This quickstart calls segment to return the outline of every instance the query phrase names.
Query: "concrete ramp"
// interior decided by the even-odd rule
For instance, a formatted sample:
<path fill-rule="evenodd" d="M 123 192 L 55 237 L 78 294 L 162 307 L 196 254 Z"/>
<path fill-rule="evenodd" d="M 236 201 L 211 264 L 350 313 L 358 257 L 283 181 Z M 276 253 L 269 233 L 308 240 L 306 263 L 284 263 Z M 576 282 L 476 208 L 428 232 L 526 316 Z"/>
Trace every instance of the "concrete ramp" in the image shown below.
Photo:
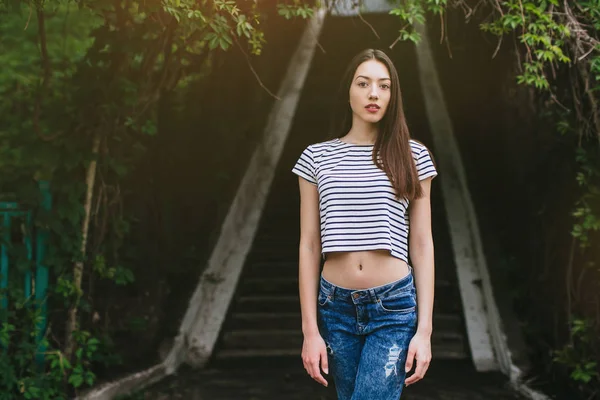
<path fill-rule="evenodd" d="M 329 0 L 325 2 L 327 7 L 330 11 L 330 15 L 342 17 L 350 17 L 367 14 L 387 14 L 393 7 L 392 2 L 385 0 Z"/>

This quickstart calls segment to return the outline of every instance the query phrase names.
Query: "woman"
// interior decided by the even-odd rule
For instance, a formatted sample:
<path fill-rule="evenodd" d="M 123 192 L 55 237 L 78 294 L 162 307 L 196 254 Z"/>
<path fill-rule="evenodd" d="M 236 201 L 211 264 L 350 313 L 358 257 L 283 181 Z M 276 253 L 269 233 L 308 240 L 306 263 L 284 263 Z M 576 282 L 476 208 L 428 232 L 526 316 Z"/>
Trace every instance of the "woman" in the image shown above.
<path fill-rule="evenodd" d="M 327 387 L 327 382 L 321 372 L 331 372 L 340 400 L 398 400 L 404 387 L 423 378 L 431 360 L 432 313 L 434 293 L 434 251 L 431 230 L 430 191 L 431 181 L 437 174 L 428 149 L 410 138 L 404 115 L 397 71 L 383 51 L 369 49 L 358 54 L 349 65 L 342 84 L 343 106 L 340 114 L 339 137 L 307 146 L 292 170 L 299 176 L 301 204 L 301 234 L 299 250 L 299 284 L 304 341 L 302 351 L 304 367 L 312 378 Z M 405 380 L 407 372 L 415 366 L 415 372 Z M 409 249 L 415 277 L 408 262 Z M 321 255 L 325 262 L 319 278 Z"/>

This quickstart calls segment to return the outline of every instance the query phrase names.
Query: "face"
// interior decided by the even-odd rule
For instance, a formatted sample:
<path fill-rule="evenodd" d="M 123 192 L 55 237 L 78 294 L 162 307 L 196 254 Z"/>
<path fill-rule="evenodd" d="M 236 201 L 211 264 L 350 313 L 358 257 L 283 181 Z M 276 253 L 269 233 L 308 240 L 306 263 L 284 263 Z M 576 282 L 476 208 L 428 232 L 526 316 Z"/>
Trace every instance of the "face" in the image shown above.
<path fill-rule="evenodd" d="M 389 72 L 386 66 L 379 61 L 371 59 L 366 61 L 359 65 L 355 72 L 350 88 L 349 93 L 350 105 L 353 111 L 354 119 L 358 118 L 366 122 L 373 123 L 379 122 L 385 114 L 390 100 L 391 92 L 391 81 Z"/>

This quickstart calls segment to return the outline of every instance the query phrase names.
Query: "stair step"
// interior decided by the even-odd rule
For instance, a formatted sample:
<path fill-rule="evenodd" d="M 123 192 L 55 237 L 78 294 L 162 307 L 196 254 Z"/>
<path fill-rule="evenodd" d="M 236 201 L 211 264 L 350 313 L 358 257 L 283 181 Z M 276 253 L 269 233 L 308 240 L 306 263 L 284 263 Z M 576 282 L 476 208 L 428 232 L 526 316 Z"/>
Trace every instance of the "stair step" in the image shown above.
<path fill-rule="evenodd" d="M 300 230 L 298 225 L 299 228 L 287 229 L 283 232 L 266 233 L 258 232 L 254 239 L 254 243 L 259 243 L 266 244 L 270 243 L 285 244 L 298 244 L 300 237 Z"/>
<path fill-rule="evenodd" d="M 299 206 L 290 206 L 284 205 L 286 206 L 280 206 L 278 210 L 273 210 L 262 216 L 261 221 L 261 232 L 263 229 L 272 235 L 276 235 L 276 232 L 269 230 L 269 228 L 282 227 L 290 232 L 299 232 L 300 222 L 300 210 Z M 298 207 L 298 210 L 295 208 Z"/>
<path fill-rule="evenodd" d="M 285 348 L 294 348 L 302 345 L 303 335 L 301 331 L 295 330 L 274 330 L 270 331 L 260 330 L 240 330 L 227 332 L 223 335 L 222 342 L 223 349 L 265 349 L 274 348 L 278 349 Z"/>
<path fill-rule="evenodd" d="M 297 255 L 295 261 L 288 260 L 285 262 L 273 262 L 263 261 L 247 262 L 244 268 L 244 274 L 243 279 L 249 278 L 272 277 L 298 277 L 298 266 Z"/>
<path fill-rule="evenodd" d="M 301 356 L 301 348 L 284 348 L 280 349 L 274 348 L 272 349 L 225 349 L 221 350 L 216 353 L 216 358 L 219 359 L 229 358 L 248 357 L 268 357 L 291 356 Z"/>
<path fill-rule="evenodd" d="M 258 233 L 255 237 L 253 243 L 254 245 L 271 246 L 280 246 L 295 247 L 299 244 L 300 236 L 299 226 L 298 229 L 293 229 L 293 233 L 291 229 L 285 229 L 285 231 L 280 231 L 276 234 L 266 234 Z"/>
<path fill-rule="evenodd" d="M 298 237 L 300 229 L 299 223 L 300 219 L 299 215 L 293 217 L 289 216 L 282 217 L 279 223 L 272 222 L 272 218 L 267 219 L 265 218 L 262 219 L 259 229 L 261 234 L 265 235 L 283 237 L 281 236 L 290 237 Z"/>
<path fill-rule="evenodd" d="M 239 312 L 295 312 L 300 309 L 300 305 L 298 291 L 283 294 L 275 293 L 272 295 L 260 295 L 248 294 L 238 297 L 234 305 L 234 309 Z M 455 288 L 440 288 L 436 287 L 436 294 L 434 302 L 435 313 L 450 314 L 461 312 L 461 302 L 459 297 L 450 292 Z"/>
<path fill-rule="evenodd" d="M 281 247 L 298 251 L 300 237 L 296 235 L 289 234 L 284 232 L 277 237 L 272 237 L 258 236 L 254 238 L 253 245 L 254 246 L 253 251 L 257 247 L 261 247 L 264 249 L 268 249 L 273 250 L 273 248 L 279 248 Z"/>
<path fill-rule="evenodd" d="M 268 206 L 270 209 L 265 212 L 262 217 L 263 225 L 269 224 L 270 225 L 282 225 L 280 221 L 287 221 L 294 222 L 299 230 L 300 218 L 300 204 L 291 204 L 286 201 L 279 204 L 281 205 Z M 292 225 L 285 225 L 288 226 L 294 226 Z"/>
<path fill-rule="evenodd" d="M 234 330 L 227 332 L 223 335 L 223 345 L 228 348 L 285 348 L 295 345 L 299 342 L 302 344 L 303 336 L 301 330 L 293 329 L 295 330 L 286 329 L 270 330 L 255 329 L 251 330 Z M 449 343 L 457 341 L 464 341 L 464 335 L 460 332 L 442 331 L 436 330 L 432 336 L 432 342 L 443 343 Z"/>
<path fill-rule="evenodd" d="M 225 349 L 218 351 L 215 355 L 216 362 L 220 361 L 233 360 L 243 358 L 255 358 L 259 359 L 263 358 L 280 357 L 301 357 L 301 347 L 295 348 L 287 348 L 279 349 L 275 348 L 271 349 Z M 432 354 L 435 360 L 464 360 L 469 358 L 468 348 L 462 346 L 454 348 L 438 348 L 432 343 Z M 275 362 L 273 359 L 271 362 Z"/>
<path fill-rule="evenodd" d="M 259 352 L 267 350 L 301 349 L 303 341 L 303 336 L 301 331 L 295 330 L 276 330 L 272 331 L 256 330 L 242 330 L 228 332 L 223 335 L 222 344 L 222 349 L 219 353 L 229 350 L 250 350 L 255 352 Z M 440 354 L 451 354 L 455 357 L 467 358 L 468 354 L 466 340 L 462 334 L 450 333 L 437 331 L 432 337 L 432 351 L 437 359 Z"/>
<path fill-rule="evenodd" d="M 233 306 L 234 312 L 255 312 L 262 313 L 285 312 L 295 312 L 300 310 L 299 296 L 296 294 L 295 296 L 291 295 L 267 296 L 242 296 L 237 299 Z"/>
<path fill-rule="evenodd" d="M 267 249 L 263 251 L 254 249 L 248 254 L 246 261 L 249 262 L 278 262 L 282 263 L 291 261 L 298 258 L 298 247 L 292 250 L 288 250 L 279 252 L 272 249 Z"/>
<path fill-rule="evenodd" d="M 245 278 L 263 278 L 267 279 L 274 278 L 286 277 L 293 274 L 297 277 L 298 275 L 299 262 L 297 253 L 293 258 L 283 261 L 263 260 L 247 261 L 244 268 L 246 274 Z M 458 293 L 457 283 L 449 279 L 444 279 L 437 277 L 435 283 L 435 289 L 444 289 L 451 288 Z"/>
<path fill-rule="evenodd" d="M 296 255 L 296 259 L 289 260 L 281 262 L 276 261 L 260 260 L 252 262 L 247 262 L 246 264 L 249 268 L 253 268 L 261 270 L 275 267 L 279 268 L 283 268 L 292 269 L 297 272 L 298 268 L 298 261 Z"/>
<path fill-rule="evenodd" d="M 297 244 L 270 244 L 266 243 L 264 244 L 255 244 L 248 254 L 248 258 L 252 260 L 258 260 L 265 259 L 270 260 L 275 258 L 278 260 L 285 259 L 289 260 L 290 259 L 297 258 L 299 252 Z"/>
<path fill-rule="evenodd" d="M 247 330 L 261 329 L 265 331 L 270 330 L 296 330 L 301 331 L 301 316 L 300 312 L 289 312 L 285 313 L 233 313 L 226 323 L 224 331 Z M 460 314 L 439 314 L 435 313 L 433 317 L 434 335 L 439 331 L 462 333 L 464 328 Z"/>
<path fill-rule="evenodd" d="M 289 294 L 298 293 L 299 287 L 297 276 L 289 276 L 287 277 L 262 277 L 258 278 L 252 277 L 242 277 L 238 291 L 241 295 L 251 294 L 255 294 L 259 295 L 264 294 Z"/>
<path fill-rule="evenodd" d="M 301 330 L 301 316 L 300 312 L 289 312 L 285 313 L 234 313 L 231 315 L 224 328 L 225 331 L 230 331 L 248 329 L 260 329 L 269 330 L 294 329 Z"/>

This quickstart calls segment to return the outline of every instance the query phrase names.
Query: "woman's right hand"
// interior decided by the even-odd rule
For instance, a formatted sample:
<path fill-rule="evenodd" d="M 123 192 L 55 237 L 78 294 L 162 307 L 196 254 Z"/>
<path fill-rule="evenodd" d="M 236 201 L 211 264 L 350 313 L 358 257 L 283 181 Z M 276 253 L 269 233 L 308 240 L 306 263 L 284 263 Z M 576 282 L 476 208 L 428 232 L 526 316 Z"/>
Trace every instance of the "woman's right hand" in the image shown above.
<path fill-rule="evenodd" d="M 325 374 L 328 374 L 328 361 L 326 345 L 319 333 L 309 335 L 305 335 L 304 338 L 302 352 L 302 358 L 305 369 L 312 378 L 319 383 L 327 387 L 328 383 L 322 375 L 321 368 Z"/>

